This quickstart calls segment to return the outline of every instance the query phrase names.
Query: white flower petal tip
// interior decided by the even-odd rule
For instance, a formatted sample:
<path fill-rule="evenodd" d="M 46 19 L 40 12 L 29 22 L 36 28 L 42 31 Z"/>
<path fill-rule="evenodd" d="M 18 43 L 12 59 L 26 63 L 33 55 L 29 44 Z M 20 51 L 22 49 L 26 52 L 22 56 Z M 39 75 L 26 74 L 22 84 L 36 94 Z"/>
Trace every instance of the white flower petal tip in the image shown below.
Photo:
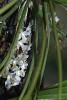
<path fill-rule="evenodd" d="M 30 0 L 29 7 L 30 8 L 32 9 L 33 5 L 33 2 L 31 1 Z"/>
<path fill-rule="evenodd" d="M 59 21 L 59 20 L 58 16 L 55 16 L 55 22 L 58 23 Z"/>
<path fill-rule="evenodd" d="M 1 22 L 0 22 L 1 25 L 3 23 Z"/>
<path fill-rule="evenodd" d="M 28 50 L 31 50 L 32 45 L 31 43 L 28 47 Z"/>
<path fill-rule="evenodd" d="M 13 66 L 16 66 L 17 62 L 15 59 L 13 62 Z"/>
<path fill-rule="evenodd" d="M 31 28 L 28 26 L 26 29 L 26 34 L 29 35 L 31 34 Z"/>
<path fill-rule="evenodd" d="M 16 71 L 16 76 L 20 76 L 20 71 L 18 71 L 20 70 Z"/>
<path fill-rule="evenodd" d="M 23 71 L 26 69 L 25 64 L 23 64 L 20 66 Z"/>
<path fill-rule="evenodd" d="M 7 80 L 10 80 L 11 76 L 9 74 L 7 77 Z"/>
<path fill-rule="evenodd" d="M 20 41 L 18 42 L 20 46 L 23 46 L 23 43 Z"/>
<path fill-rule="evenodd" d="M 14 66 L 10 68 L 12 71 L 15 71 L 19 69 L 18 66 Z"/>
<path fill-rule="evenodd" d="M 19 82 L 15 82 L 11 85 L 14 86 L 20 85 L 19 84 Z"/>
<path fill-rule="evenodd" d="M 26 38 L 24 34 L 22 34 L 22 39 Z"/>
<path fill-rule="evenodd" d="M 16 81 L 19 82 L 21 81 L 21 78 L 19 76 L 15 76 Z"/>
<path fill-rule="evenodd" d="M 25 71 L 21 70 L 21 77 L 25 77 Z"/>

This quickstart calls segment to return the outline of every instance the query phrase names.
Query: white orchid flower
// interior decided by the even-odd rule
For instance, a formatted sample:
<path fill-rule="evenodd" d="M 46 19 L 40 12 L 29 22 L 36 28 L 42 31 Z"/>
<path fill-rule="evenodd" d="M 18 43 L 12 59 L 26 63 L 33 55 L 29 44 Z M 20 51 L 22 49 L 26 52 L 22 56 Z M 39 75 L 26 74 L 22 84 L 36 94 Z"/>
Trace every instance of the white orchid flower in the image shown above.
<path fill-rule="evenodd" d="M 11 86 L 15 86 L 19 85 L 19 82 L 15 82 L 10 86 L 13 87 Z"/>
<path fill-rule="evenodd" d="M 10 74 L 9 69 L 8 67 L 5 72 L 6 73 L 3 73 L 2 77 L 5 78 Z"/>
<path fill-rule="evenodd" d="M 26 61 L 29 57 L 29 55 L 25 54 L 24 53 L 24 58 Z"/>
<path fill-rule="evenodd" d="M 5 83 L 6 88 L 9 89 L 11 88 L 11 81 L 10 80 L 6 80 Z"/>
<path fill-rule="evenodd" d="M 22 60 L 22 61 L 26 61 L 28 59 L 29 55 L 25 53 L 21 53 L 18 57 L 18 62 Z"/>
<path fill-rule="evenodd" d="M 15 80 L 13 81 L 19 81 L 21 79 L 20 76 L 23 77 L 25 77 L 25 71 L 23 70 L 19 70 L 14 72 L 15 74 L 15 79 L 14 77 Z"/>
<path fill-rule="evenodd" d="M 28 63 L 24 62 L 20 67 L 23 71 L 26 69 L 27 69 Z"/>
<path fill-rule="evenodd" d="M 21 70 L 21 77 L 25 77 L 25 71 Z"/>
<path fill-rule="evenodd" d="M 19 41 L 19 45 L 17 45 L 17 47 L 21 47 L 23 51 L 26 51 L 28 47 L 28 45 L 24 45 L 21 41 Z"/>
<path fill-rule="evenodd" d="M 32 49 L 31 48 L 32 44 L 30 43 L 27 49 L 28 51 Z"/>
<path fill-rule="evenodd" d="M 23 46 L 24 44 L 20 41 L 18 41 L 17 46 L 18 51 L 19 49 L 19 48 Z"/>
<path fill-rule="evenodd" d="M 20 42 L 24 43 L 28 43 L 26 36 L 25 38 L 21 39 Z"/>
<path fill-rule="evenodd" d="M 16 82 L 20 82 L 21 80 L 22 79 L 18 76 L 15 76 Z"/>
<path fill-rule="evenodd" d="M 10 69 L 13 71 L 15 71 L 19 69 L 19 67 L 17 66 L 12 66 Z"/>

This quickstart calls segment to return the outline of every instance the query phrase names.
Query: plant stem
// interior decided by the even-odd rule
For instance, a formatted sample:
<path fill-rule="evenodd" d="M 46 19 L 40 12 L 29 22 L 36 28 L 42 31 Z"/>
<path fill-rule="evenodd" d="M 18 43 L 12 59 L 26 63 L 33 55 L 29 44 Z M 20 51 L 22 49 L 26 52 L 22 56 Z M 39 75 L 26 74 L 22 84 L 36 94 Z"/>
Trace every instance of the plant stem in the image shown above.
<path fill-rule="evenodd" d="M 57 51 L 58 63 L 58 68 L 59 80 L 59 85 L 58 96 L 58 100 L 61 100 L 62 94 L 62 65 L 61 56 L 59 44 L 57 30 L 56 29 L 56 25 L 54 15 L 54 10 L 52 2 L 52 0 L 49 0 L 49 4 L 51 12 L 52 18 L 52 24 L 54 32 L 54 34 L 56 45 Z"/>
<path fill-rule="evenodd" d="M 46 26 L 47 38 L 47 43 L 44 56 L 43 65 L 42 71 L 41 71 L 40 84 L 40 86 L 43 78 L 44 73 L 47 60 L 49 48 L 50 42 L 50 30 L 49 21 L 47 9 L 47 3 L 45 3 L 45 14 L 46 18 L 45 16 L 46 20 Z"/>

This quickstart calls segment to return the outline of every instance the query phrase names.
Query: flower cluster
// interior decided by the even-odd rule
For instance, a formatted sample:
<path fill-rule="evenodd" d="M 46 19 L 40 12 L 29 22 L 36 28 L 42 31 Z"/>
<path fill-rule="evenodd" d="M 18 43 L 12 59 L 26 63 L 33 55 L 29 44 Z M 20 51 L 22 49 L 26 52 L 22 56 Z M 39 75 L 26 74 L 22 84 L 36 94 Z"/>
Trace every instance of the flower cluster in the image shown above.
<path fill-rule="evenodd" d="M 27 60 L 28 56 L 29 58 L 28 52 L 31 48 L 32 44 L 31 43 L 31 27 L 30 22 L 29 24 L 25 31 L 21 30 L 20 31 L 19 37 L 18 38 L 17 45 L 15 49 L 15 52 L 11 60 L 10 59 L 10 63 L 4 74 L 1 76 L 4 78 L 6 78 L 5 85 L 7 89 L 9 89 L 13 86 L 19 85 L 20 81 L 21 83 L 21 78 L 24 77 L 25 77 L 25 73 L 28 65 Z"/>
<path fill-rule="evenodd" d="M 2 76 L 2 77 L 6 79 L 5 83 L 5 87 L 8 89 L 9 89 L 13 86 L 19 85 L 21 81 L 22 78 L 26 76 L 25 75 L 28 64 L 27 60 L 29 56 L 28 53 L 28 52 L 31 48 L 32 44 L 31 43 L 31 34 L 32 36 L 31 32 L 32 22 L 33 21 L 29 22 L 28 26 L 24 29 L 26 30 L 21 29 L 20 32 L 17 43 L 14 54 L 11 60 L 10 61 L 9 65 L 8 66 L 8 67 L 5 72 Z M 26 16 L 24 17 L 27 17 L 27 13 Z M 31 5 L 32 4 L 28 5 L 31 6 Z M 28 13 L 28 10 L 27 11 Z M 25 22 L 25 19 L 24 20 Z"/>

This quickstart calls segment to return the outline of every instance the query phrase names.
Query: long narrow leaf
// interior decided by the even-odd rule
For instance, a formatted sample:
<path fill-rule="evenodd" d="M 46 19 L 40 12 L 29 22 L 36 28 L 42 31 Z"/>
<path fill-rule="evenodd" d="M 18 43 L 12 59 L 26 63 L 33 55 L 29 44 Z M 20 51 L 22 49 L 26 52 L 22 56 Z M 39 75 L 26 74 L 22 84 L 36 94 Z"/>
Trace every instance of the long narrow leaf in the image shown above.
<path fill-rule="evenodd" d="M 53 0 L 56 1 L 59 3 L 67 3 L 67 0 Z"/>
<path fill-rule="evenodd" d="M 35 19 L 35 42 L 36 48 L 36 52 L 37 54 L 38 42 L 38 30 L 37 21 L 36 20 L 38 19 Z"/>
<path fill-rule="evenodd" d="M 58 67 L 59 79 L 59 85 L 58 96 L 58 100 L 61 100 L 62 94 L 62 65 L 61 56 L 59 43 L 58 38 L 58 34 L 57 33 L 55 21 L 54 14 L 54 10 L 52 2 L 52 0 L 50 0 L 49 3 L 51 13 L 52 17 L 52 27 L 53 25 L 54 34 L 56 45 L 57 53 L 58 63 Z"/>
<path fill-rule="evenodd" d="M 18 0 L 11 0 L 10 2 L 0 9 L 0 16 L 2 14 L 7 10 L 13 6 Z"/>
<path fill-rule="evenodd" d="M 46 63 L 48 54 L 50 41 L 50 31 L 49 22 L 47 9 L 47 4 L 45 4 L 45 11 L 46 21 L 46 25 L 47 31 L 46 29 L 47 33 L 47 37 L 48 39 L 46 49 L 45 51 L 43 64 L 41 75 L 40 84 L 41 86 L 42 79 L 44 74 Z"/>
<path fill-rule="evenodd" d="M 0 21 L 6 20 L 10 15 L 14 13 L 22 2 L 22 0 L 19 0 L 12 8 L 3 15 L 0 16 Z"/>
<path fill-rule="evenodd" d="M 58 87 L 52 86 L 54 87 L 50 86 L 53 88 L 48 89 L 50 88 L 48 88 L 38 91 L 37 100 L 43 100 L 41 99 L 47 100 L 45 99 L 52 100 L 57 100 L 58 92 Z M 62 99 L 60 100 L 67 100 L 67 80 L 65 81 L 64 81 L 61 83 L 66 85 L 64 86 L 66 87 L 62 86 Z M 15 98 L 11 99 L 8 100 L 18 100 L 18 97 Z M 30 99 L 32 100 L 32 96 L 30 96 Z M 21 98 L 21 100 L 22 100 L 22 99 Z"/>

